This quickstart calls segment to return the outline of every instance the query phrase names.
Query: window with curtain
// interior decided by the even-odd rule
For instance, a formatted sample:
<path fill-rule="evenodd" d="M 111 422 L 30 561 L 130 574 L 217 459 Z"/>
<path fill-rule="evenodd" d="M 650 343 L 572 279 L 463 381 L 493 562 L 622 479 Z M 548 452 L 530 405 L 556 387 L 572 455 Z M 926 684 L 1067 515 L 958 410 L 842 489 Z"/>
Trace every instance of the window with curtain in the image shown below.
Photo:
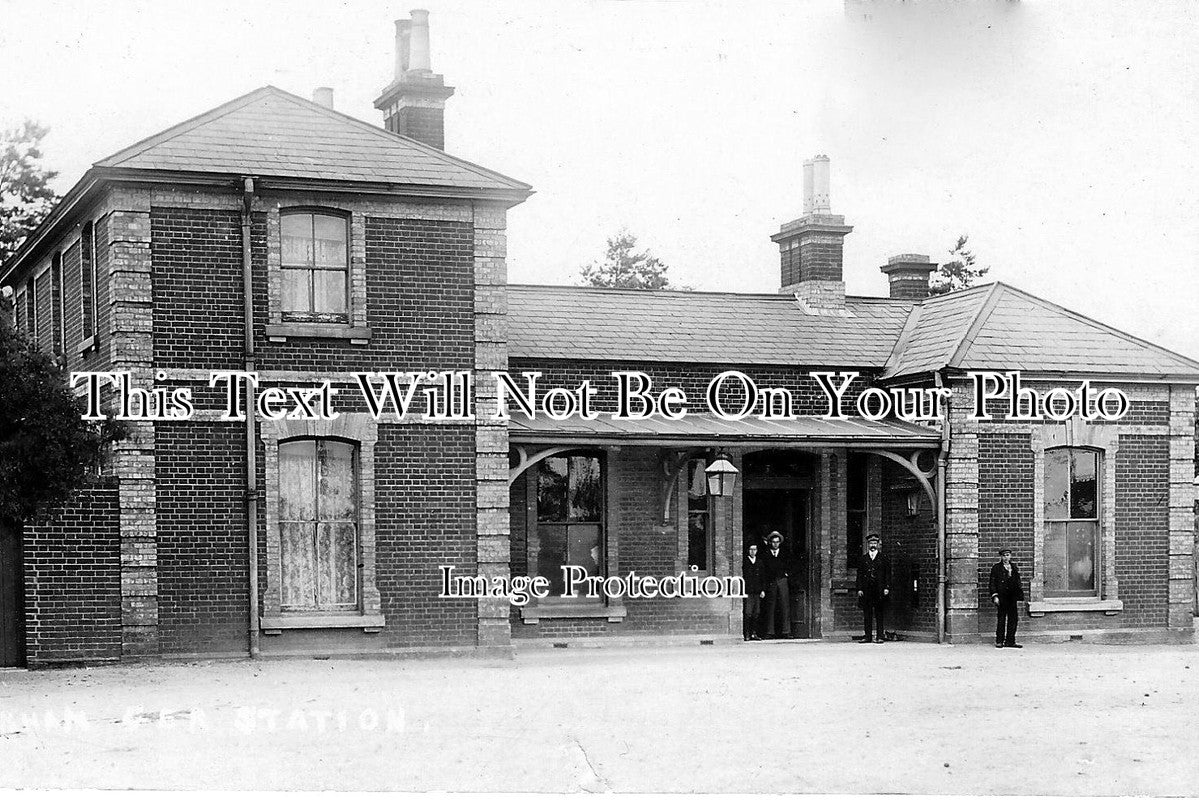
<path fill-rule="evenodd" d="M 281 543 L 281 609 L 288 611 L 344 611 L 358 609 L 358 480 L 357 451 L 353 444 L 329 439 L 306 439 L 283 442 L 279 446 L 279 480 Z"/>
<path fill-rule="evenodd" d="M 284 318 L 299 321 L 348 322 L 349 268 L 349 217 L 342 213 L 302 210 L 282 212 L 280 216 L 281 248 L 282 311 Z"/>
<path fill-rule="evenodd" d="M 868 493 L 868 458 L 865 454 L 851 453 L 848 457 L 848 465 L 846 507 L 846 542 L 847 568 L 857 568 L 862 553 L 867 521 Z"/>
<path fill-rule="evenodd" d="M 1043 550 L 1044 568 L 1044 591 L 1046 596 L 1068 597 L 1073 596 L 1094 597 L 1099 594 L 1100 587 L 1098 575 L 1100 494 L 1099 494 L 1101 459 L 1096 451 L 1078 448 L 1057 448 L 1045 451 L 1044 489 L 1045 523 Z"/>
<path fill-rule="evenodd" d="M 702 459 L 694 459 L 688 462 L 685 476 L 687 481 L 687 568 L 705 571 L 711 570 L 712 550 L 712 521 L 711 506 L 706 484 L 706 462 Z"/>
<path fill-rule="evenodd" d="M 562 567 L 568 565 L 583 567 L 589 576 L 604 574 L 603 501 L 602 462 L 599 454 L 577 453 L 547 458 L 538 464 L 537 479 L 537 574 L 549 580 L 552 596 L 560 595 L 564 587 Z"/>

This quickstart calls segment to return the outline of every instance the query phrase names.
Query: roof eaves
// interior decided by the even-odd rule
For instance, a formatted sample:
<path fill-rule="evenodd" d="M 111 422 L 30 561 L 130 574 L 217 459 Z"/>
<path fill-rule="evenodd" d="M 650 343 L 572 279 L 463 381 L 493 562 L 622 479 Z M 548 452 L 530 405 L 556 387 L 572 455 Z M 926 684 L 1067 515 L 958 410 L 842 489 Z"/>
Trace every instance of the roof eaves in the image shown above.
<path fill-rule="evenodd" d="M 532 192 L 518 189 L 387 183 L 380 182 L 276 176 L 254 170 L 226 172 L 183 170 L 145 169 L 133 167 L 105 167 L 92 169 L 97 176 L 109 180 L 121 180 L 154 183 L 177 183 L 195 185 L 221 185 L 232 182 L 239 185 L 242 177 L 253 177 L 260 185 L 304 191 L 339 192 L 396 195 L 425 198 L 493 201 L 504 202 L 513 205 L 527 198 Z"/>
<path fill-rule="evenodd" d="M 5 282 L 16 272 L 33 253 L 37 252 L 44 241 L 51 234 L 74 212 L 80 203 L 96 188 L 103 183 L 104 179 L 98 175 L 96 169 L 89 169 L 71 189 L 60 199 L 51 212 L 24 241 L 16 253 L 0 266 L 0 283 Z"/>
<path fill-rule="evenodd" d="M 1199 389 L 1199 369 L 1192 373 L 1180 372 L 1164 372 L 1154 375 L 1138 372 L 1112 371 L 1108 370 L 1098 371 L 1085 368 L 1071 371 L 1040 369 L 1020 369 L 1021 377 L 1025 380 L 1059 381 L 1087 379 L 1111 383 L 1192 385 Z M 957 378 L 966 376 L 971 370 L 963 367 L 946 371 L 949 376 Z"/>
<path fill-rule="evenodd" d="M 790 295 L 774 293 L 743 293 L 739 292 L 665 289 L 637 289 L 618 287 L 606 287 L 551 284 L 527 284 L 509 284 L 508 289 L 532 292 L 546 290 L 615 295 L 621 294 L 648 297 L 682 298 L 694 296 L 714 296 L 768 300 L 784 303 L 794 304 L 794 298 Z"/>

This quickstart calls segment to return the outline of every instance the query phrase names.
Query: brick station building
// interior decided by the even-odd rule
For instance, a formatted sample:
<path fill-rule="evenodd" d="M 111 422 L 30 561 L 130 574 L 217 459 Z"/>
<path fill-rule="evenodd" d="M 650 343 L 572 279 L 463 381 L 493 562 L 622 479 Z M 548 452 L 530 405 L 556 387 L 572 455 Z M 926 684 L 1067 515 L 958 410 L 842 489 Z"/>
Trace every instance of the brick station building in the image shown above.
<path fill-rule="evenodd" d="M 804 215 L 779 228 L 780 292 L 768 295 L 508 285 L 505 267 L 505 214 L 531 194 L 530 186 L 444 153 L 443 107 L 453 91 L 429 66 L 427 16 L 397 22 L 397 73 L 377 101 L 384 128 L 337 113 L 327 92 L 315 103 L 266 86 L 97 162 L 0 272 L 16 326 L 58 357 L 65 371 L 129 371 L 138 387 L 192 387 L 197 411 L 189 421 L 134 422 L 102 472 L 71 504 L 7 536 L 0 574 L 0 661 L 33 665 L 202 654 L 494 652 L 520 645 L 643 638 L 708 641 L 741 639 L 740 600 L 553 598 L 518 608 L 503 600 L 440 599 L 440 565 L 485 576 L 556 574 L 567 563 L 604 575 L 740 574 L 743 547 L 777 528 L 795 560 L 793 632 L 799 636 L 846 640 L 861 624 L 852 588 L 863 539 L 878 532 L 895 568 L 889 628 L 906 638 L 968 642 L 990 638 L 994 623 L 985 581 L 999 545 L 1010 545 L 1027 581 L 1027 634 L 1047 638 L 1190 640 L 1194 607 L 1194 400 L 1199 364 L 1001 283 L 929 298 L 930 259 L 906 254 L 888 261 L 889 298 L 845 296 L 841 244 L 852 228 L 829 208 L 827 159 L 810 161 Z M 638 370 L 698 401 L 712 377 L 731 369 L 794 393 L 796 419 L 727 421 L 695 413 L 680 421 L 494 419 L 493 370 L 540 371 L 543 386 L 596 385 L 598 409 L 613 411 L 612 370 Z M 972 421 L 968 371 L 1013 369 L 1033 388 L 1116 385 L 1132 400 L 1120 422 Z M 467 370 L 476 375 L 477 417 L 469 422 L 375 421 L 353 398 L 352 371 Z M 220 420 L 221 391 L 207 386 L 213 370 L 254 370 L 264 386 L 310 386 L 331 378 L 343 389 L 337 421 Z M 812 370 L 858 371 L 849 399 L 868 386 L 948 387 L 952 395 L 945 424 L 830 419 Z M 740 471 L 731 498 L 704 492 L 703 470 L 719 453 Z"/>

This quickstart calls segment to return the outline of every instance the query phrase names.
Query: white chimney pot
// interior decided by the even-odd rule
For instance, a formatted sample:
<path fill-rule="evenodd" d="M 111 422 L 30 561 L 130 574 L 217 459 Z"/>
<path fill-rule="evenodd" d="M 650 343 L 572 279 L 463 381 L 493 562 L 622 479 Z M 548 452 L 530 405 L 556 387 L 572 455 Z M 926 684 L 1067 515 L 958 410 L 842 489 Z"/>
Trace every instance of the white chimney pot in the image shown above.
<path fill-rule="evenodd" d="M 806 215 L 813 213 L 814 203 L 814 184 L 813 161 L 810 159 L 804 161 L 803 168 L 803 214 Z"/>
<path fill-rule="evenodd" d="M 315 88 L 313 95 L 313 102 L 330 109 L 334 109 L 334 90 L 330 87 L 324 86 Z"/>
<path fill-rule="evenodd" d="M 825 155 L 819 155 L 811 160 L 813 176 L 812 208 L 810 213 L 821 214 L 831 214 L 830 189 L 830 159 Z"/>
<path fill-rule="evenodd" d="M 395 62 L 394 79 L 400 79 L 408 68 L 409 56 L 409 47 L 411 20 L 405 19 L 395 20 Z"/>
<path fill-rule="evenodd" d="M 430 61 L 429 14 L 428 10 L 411 10 L 411 29 L 409 47 L 409 69 L 431 71 Z"/>

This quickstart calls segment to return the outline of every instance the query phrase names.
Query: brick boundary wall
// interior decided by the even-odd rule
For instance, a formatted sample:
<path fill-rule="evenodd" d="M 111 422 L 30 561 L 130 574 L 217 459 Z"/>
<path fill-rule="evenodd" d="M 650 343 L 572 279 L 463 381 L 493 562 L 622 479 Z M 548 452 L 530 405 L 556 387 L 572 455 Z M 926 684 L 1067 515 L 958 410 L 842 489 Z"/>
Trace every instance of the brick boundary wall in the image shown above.
<path fill-rule="evenodd" d="M 107 479 L 82 489 L 71 502 L 39 521 L 25 525 L 23 539 L 25 582 L 25 627 L 27 664 L 32 667 L 66 663 L 118 660 L 122 653 L 121 554 L 119 492 L 115 480 Z"/>

